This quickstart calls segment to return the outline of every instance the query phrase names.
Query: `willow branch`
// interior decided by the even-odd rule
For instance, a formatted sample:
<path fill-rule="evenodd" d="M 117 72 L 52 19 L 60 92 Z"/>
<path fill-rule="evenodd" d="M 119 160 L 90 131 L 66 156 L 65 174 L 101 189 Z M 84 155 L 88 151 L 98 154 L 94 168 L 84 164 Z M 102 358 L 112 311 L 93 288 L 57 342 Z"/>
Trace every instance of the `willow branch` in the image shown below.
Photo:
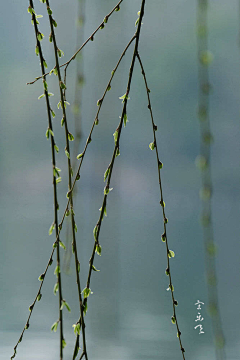
<path fill-rule="evenodd" d="M 72 168 L 71 163 L 70 152 L 69 139 L 72 140 L 74 136 L 69 132 L 68 127 L 66 111 L 65 106 L 65 94 L 62 90 L 66 89 L 66 85 L 62 81 L 61 77 L 61 73 L 59 65 L 58 54 L 58 48 L 53 24 L 52 11 L 49 11 L 50 7 L 49 0 L 46 0 L 46 4 L 49 16 L 49 20 L 51 29 L 51 33 L 54 47 L 55 59 L 57 72 L 59 83 L 60 96 L 61 100 L 63 117 L 63 121 L 65 128 L 65 137 L 66 143 L 65 152 L 67 156 L 68 166 L 68 185 L 69 191 L 72 187 Z M 76 237 L 76 225 L 75 221 L 74 214 L 72 191 L 69 194 L 71 213 L 72 235 L 73 239 L 73 243 L 72 243 L 74 251 L 75 257 L 75 266 L 77 282 L 79 301 L 80 310 L 80 314 L 83 326 L 82 325 L 83 341 L 83 351 L 85 355 L 86 360 L 88 360 L 87 354 L 85 334 L 85 326 L 83 314 L 83 310 L 82 301 L 80 280 L 79 271 L 80 264 L 78 258 L 77 252 Z"/>
<path fill-rule="evenodd" d="M 146 76 L 142 62 L 138 52 L 137 56 L 141 69 L 145 84 L 148 101 L 148 108 L 150 112 L 151 119 L 153 132 L 153 136 L 154 140 L 151 147 L 152 151 L 155 147 L 157 161 L 158 175 L 160 190 L 160 204 L 162 208 L 163 220 L 164 232 L 162 236 L 162 240 L 166 243 L 167 265 L 166 273 L 169 277 L 169 288 L 168 288 L 171 292 L 173 311 L 172 322 L 176 324 L 177 330 L 177 335 L 179 339 L 180 347 L 182 354 L 184 360 L 185 360 L 185 350 L 182 345 L 181 336 L 181 332 L 180 332 L 177 318 L 176 313 L 176 307 L 178 304 L 177 300 L 174 297 L 174 288 L 172 282 L 171 272 L 170 267 L 170 263 L 171 253 L 168 246 L 167 232 L 166 225 L 168 222 L 165 212 L 165 204 L 163 200 L 163 194 L 161 176 L 160 170 L 162 167 L 162 163 L 159 159 L 156 137 L 157 126 L 154 122 L 152 108 L 150 98 L 150 94 L 149 96 L 150 91 L 147 83 Z"/>

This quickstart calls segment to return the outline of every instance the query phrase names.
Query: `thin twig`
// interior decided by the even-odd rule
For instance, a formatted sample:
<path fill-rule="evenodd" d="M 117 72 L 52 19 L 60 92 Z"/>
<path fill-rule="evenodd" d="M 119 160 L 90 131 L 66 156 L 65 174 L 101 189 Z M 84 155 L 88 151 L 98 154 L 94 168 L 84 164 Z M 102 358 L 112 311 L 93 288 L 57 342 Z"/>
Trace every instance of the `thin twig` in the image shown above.
<path fill-rule="evenodd" d="M 145 84 L 148 101 L 148 110 L 149 108 L 152 123 L 153 133 L 154 140 L 151 147 L 150 147 L 152 151 L 155 148 L 157 160 L 158 176 L 159 180 L 160 192 L 161 199 L 160 200 L 160 204 L 162 208 L 163 218 L 164 232 L 162 236 L 162 240 L 166 243 L 167 264 L 167 268 L 166 273 L 169 277 L 169 288 L 171 291 L 172 302 L 173 308 L 173 313 L 172 322 L 176 324 L 177 330 L 177 335 L 179 339 L 180 347 L 182 354 L 184 360 L 185 360 L 185 350 L 182 345 L 181 336 L 181 332 L 180 332 L 176 314 L 176 307 L 178 303 L 174 297 L 174 288 L 172 283 L 170 267 L 170 262 L 169 260 L 171 256 L 171 252 L 169 251 L 168 242 L 167 236 L 166 225 L 168 221 L 166 217 L 165 210 L 165 204 L 163 200 L 163 196 L 162 185 L 160 170 L 162 167 L 162 163 L 159 159 L 156 137 L 157 126 L 154 122 L 152 108 L 150 100 L 150 90 L 147 83 L 146 76 L 142 62 L 139 53 L 137 53 L 137 56 L 141 69 Z"/>
<path fill-rule="evenodd" d="M 115 158 L 120 154 L 119 149 L 119 145 L 122 127 L 127 115 L 127 104 L 129 97 L 130 89 L 135 61 L 137 56 L 142 20 L 144 14 L 145 0 L 142 0 L 141 4 L 141 8 L 139 18 L 137 29 L 134 37 L 135 39 L 135 45 L 133 55 L 129 72 L 129 76 L 127 85 L 126 92 L 123 97 L 123 107 L 120 121 L 118 126 L 114 135 L 115 146 L 113 152 L 112 158 L 107 170 L 106 171 L 104 176 L 107 183 L 104 189 L 104 194 L 103 201 L 100 213 L 99 219 L 93 231 L 95 240 L 91 257 L 89 261 L 89 269 L 87 281 L 84 296 L 84 306 L 86 306 L 88 297 L 91 292 L 90 287 L 91 274 L 92 274 L 94 258 L 96 251 L 101 256 L 101 246 L 99 242 L 99 237 L 102 221 L 106 210 L 107 202 L 107 197 L 110 190 L 110 184 Z"/>
<path fill-rule="evenodd" d="M 47 84 L 46 79 L 44 75 L 44 66 L 45 60 L 43 56 L 40 40 L 41 38 L 41 34 L 38 29 L 36 17 L 34 9 L 33 1 L 29 0 L 29 11 L 32 15 L 32 19 L 34 27 L 36 39 L 36 54 L 39 55 L 40 59 L 41 70 L 43 75 L 44 94 L 46 99 L 47 112 L 48 118 L 48 134 L 51 138 L 52 163 L 53 169 L 53 178 L 54 200 L 54 224 L 56 235 L 56 242 L 55 240 L 57 251 L 57 265 L 60 269 L 60 256 L 59 241 L 58 218 L 58 211 L 57 190 L 57 186 L 55 172 L 56 167 L 55 152 L 55 143 L 53 130 L 52 125 L 51 112 L 51 108 L 49 100 L 49 95 L 47 89 Z M 17 343 L 14 348 L 14 354 L 11 359 L 15 357 L 16 351 L 18 345 L 22 340 L 23 335 L 25 331 L 29 326 L 29 322 L 33 309 L 35 305 L 36 301 L 41 299 L 41 290 L 46 273 L 48 269 L 52 262 L 52 257 L 55 249 L 53 249 L 51 255 L 44 273 L 40 275 L 41 284 L 38 291 L 34 301 L 29 307 L 30 313 L 28 317 L 27 322 L 23 330 Z M 61 275 L 59 271 L 57 275 L 58 280 L 59 294 L 59 320 L 61 327 L 60 334 L 60 338 L 61 344 L 63 339 L 62 320 L 62 312 L 60 309 L 62 301 L 62 296 Z M 60 359 L 62 359 L 61 345 L 60 346 Z"/>
<path fill-rule="evenodd" d="M 67 62 L 59 66 L 61 67 L 65 66 L 64 72 L 65 70 L 65 77 L 68 65 L 70 64 L 72 60 L 74 60 L 76 56 L 85 46 L 89 41 L 93 41 L 94 40 L 94 36 L 102 27 L 103 24 L 104 26 L 104 21 L 106 18 L 108 22 L 109 17 L 113 14 L 114 11 L 119 9 L 119 7 L 123 0 L 120 0 L 116 6 L 111 10 L 109 14 L 106 15 L 103 21 L 84 43 L 82 45 Z M 26 85 L 30 85 L 34 83 L 40 79 L 44 76 L 49 75 L 50 72 L 48 72 L 43 75 L 36 78 L 35 79 L 34 81 L 26 83 L 28 84 Z"/>
<path fill-rule="evenodd" d="M 72 187 L 72 174 L 73 176 L 72 170 L 70 154 L 69 137 L 72 141 L 73 137 L 72 134 L 69 133 L 65 105 L 65 92 L 63 92 L 63 89 L 66 89 L 66 85 L 62 81 L 61 77 L 61 73 L 59 65 L 58 54 L 58 50 L 54 28 L 53 24 L 52 11 L 49 12 L 50 6 L 49 0 L 46 0 L 46 4 L 49 16 L 49 20 L 51 29 L 51 33 L 54 47 L 55 58 L 57 73 L 59 82 L 59 86 L 61 101 L 65 130 L 65 134 L 66 146 L 65 151 L 67 156 L 68 166 L 68 185 L 69 191 Z M 85 334 L 85 326 L 83 314 L 83 310 L 82 301 L 80 279 L 79 272 L 79 268 L 80 264 L 78 258 L 77 252 L 76 237 L 76 225 L 74 215 L 74 211 L 72 194 L 72 190 L 69 195 L 71 212 L 72 233 L 73 239 L 73 246 L 75 258 L 75 266 L 77 282 L 79 301 L 80 312 L 80 316 L 82 321 L 83 345 L 83 351 L 85 355 L 86 360 L 88 360 L 87 354 Z"/>

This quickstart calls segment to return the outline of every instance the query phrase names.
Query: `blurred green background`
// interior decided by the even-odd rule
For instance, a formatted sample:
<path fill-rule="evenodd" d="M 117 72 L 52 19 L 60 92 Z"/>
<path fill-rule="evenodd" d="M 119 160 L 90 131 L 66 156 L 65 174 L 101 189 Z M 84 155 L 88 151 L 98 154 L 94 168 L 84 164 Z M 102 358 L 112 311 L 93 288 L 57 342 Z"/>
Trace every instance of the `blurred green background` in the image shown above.
<path fill-rule="evenodd" d="M 160 237 L 163 230 L 155 152 L 150 151 L 148 145 L 153 141 L 151 125 L 144 85 L 138 63 L 136 62 L 128 107 L 129 122 L 122 132 L 120 144 L 121 156 L 116 159 L 111 185 L 113 189 L 108 198 L 108 214 L 101 229 L 102 256 L 96 258 L 96 267 L 102 271 L 93 274 L 91 282 L 92 295 L 89 300 L 86 321 L 86 333 L 89 359 L 96 360 L 182 359 L 175 327 L 171 322 L 172 310 L 171 295 L 166 290 L 169 281 L 165 274 L 166 262 L 166 249 Z M 215 359 L 210 317 L 207 313 L 207 291 L 204 272 L 204 252 L 201 226 L 199 220 L 201 204 L 199 197 L 201 178 L 194 161 L 199 153 L 200 137 L 197 114 L 198 94 L 198 71 L 196 29 L 196 0 L 147 0 L 139 47 L 151 92 L 153 112 L 158 129 L 157 138 L 160 159 L 163 163 L 162 178 L 166 214 L 169 220 L 167 228 L 170 249 L 174 250 L 176 255 L 171 261 L 172 278 L 178 303 L 177 315 L 187 360 Z M 30 16 L 27 12 L 28 2 L 15 0 L 2 3 L 1 21 L 0 96 L 1 128 L 0 136 L 1 218 L 0 287 L 1 291 L 0 352 L 5 360 L 10 357 L 28 316 L 28 308 L 34 299 L 39 286 L 38 277 L 45 269 L 55 236 L 48 237 L 48 230 L 53 220 L 53 205 L 50 143 L 46 139 L 47 119 L 44 99 L 37 99 L 42 92 L 41 80 L 30 86 L 25 85 L 40 74 L 39 59 L 35 54 L 35 38 Z M 240 88 L 239 5 L 237 0 L 211 0 L 209 8 L 209 48 L 214 55 L 214 61 L 210 68 L 210 81 L 213 87 L 210 97 L 210 119 L 214 143 L 211 149 L 213 192 L 212 210 L 215 239 L 219 249 L 216 260 L 219 302 L 226 343 L 227 360 L 236 360 L 240 358 L 239 301 L 239 218 L 240 202 L 239 183 L 240 131 L 239 92 Z M 81 264 L 82 288 L 86 283 L 88 264 L 94 241 L 92 231 L 98 219 L 103 197 L 103 174 L 110 162 L 114 145 L 113 134 L 118 124 L 122 105 L 118 97 L 125 93 L 133 47 L 131 47 L 123 60 L 100 112 L 99 125 L 95 129 L 83 163 L 75 209 L 78 228 L 77 239 Z M 123 1 L 120 12 L 114 13 L 107 24 L 83 50 L 84 78 L 82 116 L 83 136 L 78 150 L 82 152 L 97 110 L 96 102 L 102 95 L 120 55 L 135 31 L 135 23 L 141 0 Z M 59 358 L 58 334 L 51 333 L 50 326 L 58 319 L 57 300 L 52 291 L 55 281 L 52 267 L 48 273 L 42 289 L 43 298 L 35 307 L 28 330 L 18 348 L 17 360 L 54 360 Z M 56 31 L 58 46 L 66 53 L 61 62 L 67 61 L 75 51 L 76 40 L 77 1 L 51 0 L 53 15 L 58 24 Z M 58 187 L 61 218 L 66 204 L 67 179 L 64 132 L 60 125 L 61 114 L 56 105 L 59 100 L 56 76 L 48 77 L 49 91 L 56 95 L 50 99 L 56 115 L 53 123 L 56 142 L 60 149 L 56 163 L 62 170 L 62 181 Z M 66 359 L 71 357 L 75 338 L 72 327 L 78 318 L 78 308 L 73 259 L 70 274 L 63 273 L 63 296 L 72 308 L 71 314 L 64 312 L 64 332 L 67 345 L 63 353 Z M 88 0 L 85 7 L 84 39 L 88 38 L 115 4 L 114 0 Z M 45 16 L 40 20 L 40 29 L 46 35 L 42 43 L 49 70 L 55 65 L 52 46 L 48 41 L 49 29 L 45 5 L 35 0 L 36 13 Z M 76 61 L 69 66 L 67 82 L 67 99 L 72 104 L 74 100 Z M 205 303 L 202 309 L 204 335 L 194 329 L 197 311 L 195 304 L 198 299 Z M 73 112 L 68 108 L 69 130 L 74 133 Z"/>

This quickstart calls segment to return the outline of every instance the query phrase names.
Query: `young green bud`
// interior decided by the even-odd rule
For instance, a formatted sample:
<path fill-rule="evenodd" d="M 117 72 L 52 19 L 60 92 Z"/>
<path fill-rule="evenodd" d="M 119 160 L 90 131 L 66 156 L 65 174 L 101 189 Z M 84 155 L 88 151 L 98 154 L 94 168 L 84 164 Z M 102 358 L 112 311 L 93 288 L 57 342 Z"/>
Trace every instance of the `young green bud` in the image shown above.
<path fill-rule="evenodd" d="M 69 131 L 68 133 L 68 140 L 70 141 L 74 141 L 74 137 Z"/>
<path fill-rule="evenodd" d="M 176 300 L 174 300 L 174 305 L 177 306 L 178 306 L 178 301 Z"/>
<path fill-rule="evenodd" d="M 175 324 L 176 323 L 176 319 L 173 315 L 171 318 L 172 323 Z"/>
<path fill-rule="evenodd" d="M 91 292 L 91 289 L 86 287 L 82 292 L 84 296 L 84 299 L 88 297 L 90 297 L 88 296 L 94 292 Z"/>
<path fill-rule="evenodd" d="M 174 251 L 170 250 L 168 252 L 168 257 L 170 258 L 175 257 L 175 255 Z"/>
<path fill-rule="evenodd" d="M 105 25 L 104 24 L 103 22 L 100 27 L 100 29 L 103 29 Z"/>
<path fill-rule="evenodd" d="M 47 11 L 49 15 L 52 15 L 52 11 L 50 7 L 48 5 L 47 7 Z"/>
<path fill-rule="evenodd" d="M 165 242 L 166 240 L 166 233 L 164 232 L 161 236 L 162 241 Z"/>
<path fill-rule="evenodd" d="M 163 164 L 160 160 L 158 164 L 159 169 L 162 169 L 163 165 Z"/>
<path fill-rule="evenodd" d="M 57 25 L 56 21 L 52 18 L 52 23 L 54 27 L 57 27 Z"/>
<path fill-rule="evenodd" d="M 166 268 L 165 273 L 168 277 L 170 273 L 169 271 L 169 268 Z"/>
<path fill-rule="evenodd" d="M 39 47 L 37 45 L 35 48 L 35 52 L 38 57 L 39 54 Z"/>
<path fill-rule="evenodd" d="M 39 281 L 43 281 L 45 276 L 45 273 L 44 273 L 40 275 L 38 279 Z"/>
<path fill-rule="evenodd" d="M 100 256 L 101 256 L 101 252 L 102 250 L 101 245 L 96 245 L 96 247 L 95 252 Z"/>
<path fill-rule="evenodd" d="M 53 33 L 50 33 L 49 38 L 49 42 L 51 43 L 53 41 L 52 34 Z"/>
<path fill-rule="evenodd" d="M 154 150 L 155 146 L 154 142 L 152 142 L 149 144 L 149 148 L 152 150 Z"/>
<path fill-rule="evenodd" d="M 40 292 L 37 297 L 37 301 L 40 301 L 42 297 L 42 294 Z"/>

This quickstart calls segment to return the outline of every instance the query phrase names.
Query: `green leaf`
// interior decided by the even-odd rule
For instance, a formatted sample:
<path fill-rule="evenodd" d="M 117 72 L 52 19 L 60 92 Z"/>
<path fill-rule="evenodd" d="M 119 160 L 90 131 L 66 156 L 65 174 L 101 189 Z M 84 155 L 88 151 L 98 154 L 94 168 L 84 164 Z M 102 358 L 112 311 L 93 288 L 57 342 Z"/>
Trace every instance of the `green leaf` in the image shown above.
<path fill-rule="evenodd" d="M 54 222 L 53 222 L 50 227 L 49 230 L 49 235 L 51 235 L 55 227 L 55 226 Z"/>
<path fill-rule="evenodd" d="M 54 96 L 54 94 L 50 92 L 48 92 L 48 96 L 51 97 L 49 96 Z"/>
<path fill-rule="evenodd" d="M 105 182 L 109 174 L 110 170 L 110 165 L 105 172 L 104 175 L 104 182 Z"/>
<path fill-rule="evenodd" d="M 60 310 L 63 310 L 64 305 L 70 313 L 71 311 L 69 304 L 64 300 L 62 300 L 62 304 L 61 305 Z"/>
<path fill-rule="evenodd" d="M 57 27 L 57 24 L 55 20 L 53 19 L 52 18 L 52 23 L 54 27 Z M 60 57 L 61 57 L 61 56 L 60 55 Z"/>
<path fill-rule="evenodd" d="M 113 188 L 109 188 L 107 185 L 104 189 L 104 195 L 107 195 L 111 190 L 112 192 Z"/>
<path fill-rule="evenodd" d="M 61 169 L 55 166 L 55 168 L 53 170 L 54 176 L 57 177 L 58 176 L 59 178 L 60 174 L 59 174 L 61 171 Z"/>
<path fill-rule="evenodd" d="M 58 290 L 59 286 L 59 285 L 57 282 L 54 286 L 53 292 L 55 296 Z"/>
<path fill-rule="evenodd" d="M 34 9 L 30 6 L 28 8 L 28 13 L 32 14 L 30 15 L 34 14 L 35 14 L 35 13 Z"/>
<path fill-rule="evenodd" d="M 63 108 L 62 105 L 61 101 L 59 101 L 57 105 L 58 110 L 60 107 Z"/>
<path fill-rule="evenodd" d="M 51 111 L 52 117 L 55 118 L 55 113 L 52 109 Z"/>
<path fill-rule="evenodd" d="M 43 281 L 45 276 L 44 272 L 43 274 L 40 275 L 38 279 L 39 281 Z"/>
<path fill-rule="evenodd" d="M 96 247 L 95 252 L 100 256 L 101 256 L 101 252 L 102 250 L 101 245 L 96 245 Z"/>
<path fill-rule="evenodd" d="M 118 98 L 122 100 L 122 104 L 123 103 L 131 98 L 127 96 L 126 93 L 120 97 Z"/>
<path fill-rule="evenodd" d="M 36 15 L 36 18 L 42 18 L 44 16 L 42 15 Z"/>
<path fill-rule="evenodd" d="M 107 218 L 107 213 L 106 204 L 104 207 L 103 216 L 104 214 Z M 102 211 L 102 207 L 98 210 L 101 211 Z"/>
<path fill-rule="evenodd" d="M 55 143 L 54 147 L 57 153 L 59 152 L 59 149 L 57 145 Z"/>
<path fill-rule="evenodd" d="M 99 99 L 97 102 L 97 106 L 100 106 L 102 103 L 103 99 Z"/>
<path fill-rule="evenodd" d="M 116 145 L 118 137 L 118 130 L 116 130 L 113 135 L 115 144 Z"/>
<path fill-rule="evenodd" d="M 53 73 L 55 74 L 56 77 L 58 75 L 58 71 L 56 67 L 54 67 L 53 69 Z"/>
<path fill-rule="evenodd" d="M 64 56 L 64 52 L 62 50 L 58 49 L 57 52 L 60 59 L 62 56 Z"/>
<path fill-rule="evenodd" d="M 154 142 L 152 142 L 149 144 L 149 148 L 152 150 L 154 150 L 155 146 Z"/>
<path fill-rule="evenodd" d="M 75 231 L 76 233 L 78 229 L 76 224 L 76 222 L 74 226 Z"/>
<path fill-rule="evenodd" d="M 120 154 L 119 148 L 116 149 L 115 157 L 119 156 Z"/>
<path fill-rule="evenodd" d="M 59 241 L 59 245 L 65 250 L 66 250 L 66 246 L 65 245 L 62 241 Z"/>
<path fill-rule="evenodd" d="M 47 91 L 47 83 L 44 79 L 43 81 L 43 85 L 45 90 Z"/>
<path fill-rule="evenodd" d="M 60 266 L 57 265 L 55 268 L 54 273 L 54 275 L 58 276 L 56 275 L 60 274 L 61 270 L 60 272 Z"/>
<path fill-rule="evenodd" d="M 35 48 L 35 52 L 38 57 L 39 54 L 39 47 L 37 45 Z"/>
<path fill-rule="evenodd" d="M 170 258 L 175 257 L 175 255 L 174 251 L 170 250 L 168 252 L 168 257 Z"/>
<path fill-rule="evenodd" d="M 83 153 L 81 153 L 77 155 L 77 159 L 80 159 L 83 155 Z"/>
<path fill-rule="evenodd" d="M 68 136 L 69 141 L 73 141 L 74 139 L 74 137 L 69 131 Z"/>
<path fill-rule="evenodd" d="M 62 340 L 62 348 L 64 349 L 65 348 L 67 344 L 64 338 Z"/>
<path fill-rule="evenodd" d="M 60 85 L 61 89 L 66 89 L 66 86 L 61 80 Z"/>
<path fill-rule="evenodd" d="M 37 36 L 38 40 L 41 41 L 44 37 L 44 36 L 40 31 Z"/>
<path fill-rule="evenodd" d="M 97 272 L 101 271 L 97 269 L 95 269 L 97 268 L 93 265 L 92 264 L 92 269 Z"/>
<path fill-rule="evenodd" d="M 80 335 L 80 325 L 78 322 L 77 324 L 73 324 L 72 326 L 74 329 L 74 334 L 77 335 L 77 334 Z"/>
<path fill-rule="evenodd" d="M 54 135 L 53 131 L 49 128 L 49 133 L 50 133 L 53 138 L 54 136 Z"/>
<path fill-rule="evenodd" d="M 125 112 L 124 116 L 124 120 L 123 118 L 124 122 L 124 127 L 126 127 L 127 122 L 129 122 L 127 118 L 127 114 Z"/>
<path fill-rule="evenodd" d="M 90 294 L 93 294 L 93 292 L 91 292 L 91 289 L 86 287 L 85 290 L 84 288 L 82 292 L 84 296 L 84 299 L 88 297 L 89 297 Z"/>
<path fill-rule="evenodd" d="M 93 230 L 93 233 L 95 241 L 97 241 L 97 235 L 98 229 L 98 225 L 96 225 Z"/>
<path fill-rule="evenodd" d="M 65 154 L 68 158 L 69 159 L 70 159 L 70 155 L 68 151 L 65 149 Z"/>
<path fill-rule="evenodd" d="M 38 100 L 44 97 L 45 95 L 45 93 L 41 94 L 38 98 Z"/>
<path fill-rule="evenodd" d="M 52 15 L 52 11 L 50 7 L 48 5 L 47 9 L 48 15 Z"/>
<path fill-rule="evenodd" d="M 70 103 L 69 102 L 65 100 L 64 103 L 64 105 L 65 109 L 68 104 L 70 107 Z"/>
<path fill-rule="evenodd" d="M 58 325 L 58 321 L 57 321 L 54 323 L 53 324 L 51 327 L 51 331 L 52 331 L 56 332 L 57 330 Z"/>
<path fill-rule="evenodd" d="M 48 66 L 47 65 L 46 61 L 44 59 L 43 64 L 46 69 L 47 69 Z"/>
<path fill-rule="evenodd" d="M 65 118 L 62 118 L 61 121 L 61 125 L 63 128 L 63 126 L 65 122 Z"/>

